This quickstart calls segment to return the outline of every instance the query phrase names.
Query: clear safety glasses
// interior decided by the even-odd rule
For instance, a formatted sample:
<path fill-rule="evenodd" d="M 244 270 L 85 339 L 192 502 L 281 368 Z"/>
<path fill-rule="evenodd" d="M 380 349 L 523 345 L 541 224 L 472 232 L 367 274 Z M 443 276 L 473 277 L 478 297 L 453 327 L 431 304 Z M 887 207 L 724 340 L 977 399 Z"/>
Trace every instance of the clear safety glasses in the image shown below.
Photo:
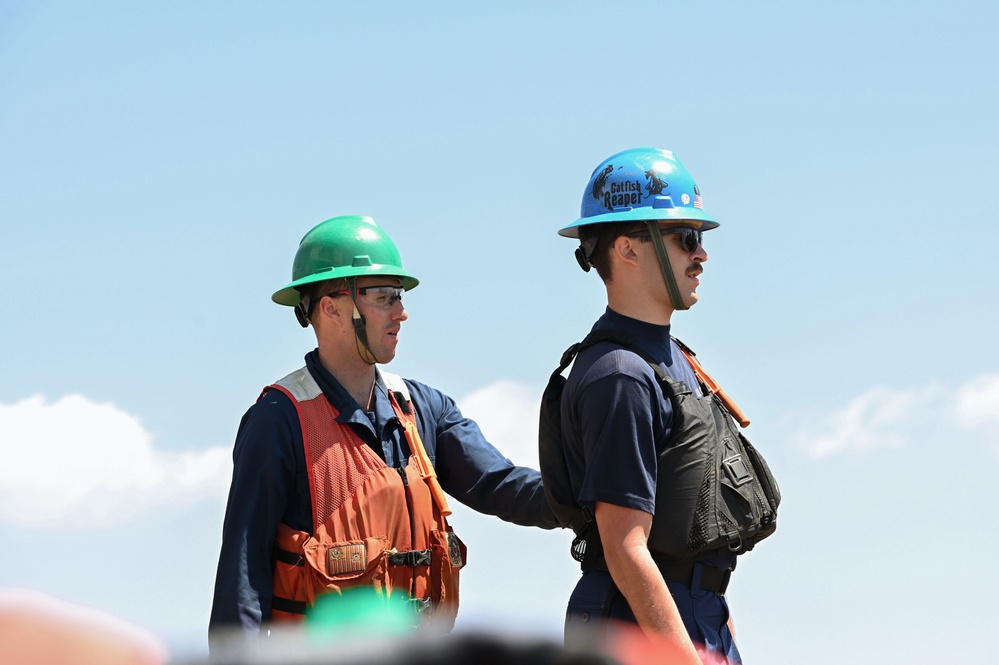
<path fill-rule="evenodd" d="M 404 288 L 400 286 L 388 285 L 375 285 L 377 286 L 357 287 L 358 300 L 362 299 L 369 305 L 382 309 L 389 309 L 402 300 Z M 331 295 L 350 295 L 349 291 L 341 291 Z"/>
<path fill-rule="evenodd" d="M 680 245 L 688 252 L 695 252 L 702 243 L 702 231 L 689 227 L 668 227 L 659 229 L 662 235 L 670 234 L 679 235 Z M 628 237 L 643 238 L 650 238 L 649 232 L 647 231 L 639 231 L 627 234 Z"/>

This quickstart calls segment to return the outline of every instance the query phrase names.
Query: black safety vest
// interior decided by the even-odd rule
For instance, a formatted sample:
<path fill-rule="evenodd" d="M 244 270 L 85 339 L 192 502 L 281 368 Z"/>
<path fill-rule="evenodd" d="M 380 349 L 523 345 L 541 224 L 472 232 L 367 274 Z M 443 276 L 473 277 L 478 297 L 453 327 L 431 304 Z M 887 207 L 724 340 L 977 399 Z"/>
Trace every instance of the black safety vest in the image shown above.
<path fill-rule="evenodd" d="M 775 531 L 780 492 L 765 460 L 742 434 L 717 394 L 698 399 L 684 382 L 672 380 L 661 367 L 633 345 L 634 337 L 619 331 L 596 331 L 565 351 L 543 394 L 539 432 L 540 469 L 548 501 L 563 527 L 573 528 L 577 535 L 572 554 L 587 569 L 603 554 L 591 511 L 580 506 L 571 490 L 561 434 L 561 398 L 566 379 L 561 374 L 582 348 L 604 341 L 616 343 L 644 358 L 656 374 L 664 396 L 670 400 L 673 411 L 672 433 L 658 460 L 656 503 L 648 544 L 654 555 L 688 561 L 707 551 L 726 550 L 739 555 Z"/>

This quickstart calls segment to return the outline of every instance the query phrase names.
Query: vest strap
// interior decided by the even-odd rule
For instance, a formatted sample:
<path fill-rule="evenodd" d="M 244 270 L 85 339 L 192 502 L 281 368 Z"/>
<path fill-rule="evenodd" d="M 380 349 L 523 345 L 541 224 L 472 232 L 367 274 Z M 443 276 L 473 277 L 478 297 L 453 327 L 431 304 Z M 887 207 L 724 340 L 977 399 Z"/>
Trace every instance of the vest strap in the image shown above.
<path fill-rule="evenodd" d="M 296 601 L 278 596 L 272 596 L 272 609 L 293 614 L 305 614 L 306 612 L 307 604 L 303 601 Z"/>
<path fill-rule="evenodd" d="M 393 553 L 388 556 L 388 561 L 389 565 L 417 567 L 418 566 L 429 566 L 432 562 L 432 553 L 429 548 L 424 550 L 415 550 Z"/>
<path fill-rule="evenodd" d="M 696 377 L 706 389 L 709 394 L 716 394 L 726 408 L 742 428 L 750 426 L 750 421 L 736 404 L 712 377 L 707 373 L 696 359 L 694 352 L 680 340 L 673 338 L 690 365 Z"/>
<path fill-rule="evenodd" d="M 276 559 L 281 562 L 290 565 L 299 566 L 303 566 L 306 564 L 303 556 L 280 548 L 276 548 Z"/>
<path fill-rule="evenodd" d="M 400 376 L 386 372 L 380 371 L 387 388 L 392 406 L 404 429 L 404 435 L 409 445 L 411 454 L 417 465 L 421 478 L 425 481 L 442 516 L 446 517 L 452 514 L 434 468 L 425 449 L 416 424 L 408 388 Z"/>

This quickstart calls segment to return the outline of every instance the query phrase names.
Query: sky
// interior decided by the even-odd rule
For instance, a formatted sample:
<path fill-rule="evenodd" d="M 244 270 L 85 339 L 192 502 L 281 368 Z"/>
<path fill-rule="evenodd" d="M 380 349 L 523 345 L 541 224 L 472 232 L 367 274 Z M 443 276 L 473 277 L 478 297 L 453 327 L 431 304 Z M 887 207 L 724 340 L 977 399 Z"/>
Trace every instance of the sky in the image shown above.
<path fill-rule="evenodd" d="M 653 146 L 674 151 L 699 183 L 706 211 L 722 223 L 704 239 L 708 256 L 695 309 L 675 315 L 672 327 L 753 421 L 745 433 L 766 456 L 784 494 L 777 534 L 741 559 L 728 594 L 746 661 L 764 663 L 997 662 L 998 582 L 988 563 L 999 542 L 992 490 L 999 467 L 999 320 L 992 291 L 999 282 L 997 215 L 999 6 L 989 1 L 677 2 L 151 3 L 0 0 L 0 279 L 6 286 L 0 329 L 0 587 L 26 587 L 112 614 L 160 636 L 177 656 L 203 653 L 238 419 L 264 386 L 300 366 L 315 338 L 269 296 L 288 282 L 297 242 L 314 224 L 340 214 L 369 214 L 394 238 L 420 286 L 405 296 L 409 314 L 391 370 L 451 394 L 502 451 L 519 464 L 536 465 L 537 406 L 543 386 L 565 348 L 585 335 L 606 304 L 598 277 L 580 271 L 559 228 L 575 220 L 590 172 L 605 158 L 628 147 Z M 470 548 L 457 631 L 483 628 L 560 638 L 565 603 L 579 573 L 568 554 L 570 534 L 514 527 L 458 507 L 452 523 Z"/>

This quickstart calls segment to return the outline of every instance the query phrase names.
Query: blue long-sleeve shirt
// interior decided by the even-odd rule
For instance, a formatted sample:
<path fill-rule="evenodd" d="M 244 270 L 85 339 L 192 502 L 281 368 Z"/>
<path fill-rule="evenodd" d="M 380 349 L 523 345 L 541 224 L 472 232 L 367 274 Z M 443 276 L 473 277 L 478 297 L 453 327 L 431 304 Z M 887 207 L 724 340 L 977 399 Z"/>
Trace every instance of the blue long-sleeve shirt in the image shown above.
<path fill-rule="evenodd" d="M 244 415 L 237 433 L 233 455 L 234 467 L 223 529 L 223 534 L 209 631 L 239 626 L 251 637 L 259 632 L 261 623 L 270 620 L 275 554 L 275 536 L 279 522 L 298 530 L 313 533 L 312 500 L 299 419 L 294 404 L 281 391 L 269 390 Z M 475 422 L 463 416 L 451 398 L 432 387 L 407 379 L 421 438 L 444 491 L 474 510 L 522 525 L 554 528 L 559 525 L 545 498 L 538 471 L 514 465 L 486 440 Z M 306 355 L 306 366 L 332 405 L 339 411 L 338 421 L 348 424 L 391 468 L 405 466 L 409 453 L 402 427 L 391 406 L 382 377 L 379 373 L 374 391 L 373 412 L 366 413 L 319 360 L 317 350 Z"/>

